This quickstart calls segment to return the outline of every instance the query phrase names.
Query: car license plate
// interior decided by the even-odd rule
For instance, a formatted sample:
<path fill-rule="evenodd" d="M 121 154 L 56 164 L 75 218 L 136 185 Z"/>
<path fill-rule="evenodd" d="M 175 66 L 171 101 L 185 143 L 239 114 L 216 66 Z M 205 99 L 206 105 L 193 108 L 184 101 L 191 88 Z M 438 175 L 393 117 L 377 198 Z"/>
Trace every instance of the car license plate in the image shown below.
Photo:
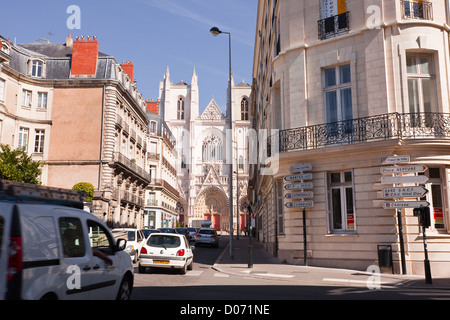
<path fill-rule="evenodd" d="M 154 264 L 169 264 L 169 261 L 165 260 L 154 260 Z"/>

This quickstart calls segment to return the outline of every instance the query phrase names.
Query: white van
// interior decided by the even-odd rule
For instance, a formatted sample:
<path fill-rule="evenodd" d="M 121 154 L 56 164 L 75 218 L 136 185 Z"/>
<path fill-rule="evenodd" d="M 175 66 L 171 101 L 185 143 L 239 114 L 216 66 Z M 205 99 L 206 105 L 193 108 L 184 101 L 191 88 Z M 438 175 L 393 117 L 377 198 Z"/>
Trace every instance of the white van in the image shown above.
<path fill-rule="evenodd" d="M 132 289 L 134 277 L 133 270 L 129 255 L 124 250 L 127 240 L 121 239 L 116 242 L 105 224 L 93 215 L 83 210 L 83 194 L 75 191 L 33 185 L 0 180 L 0 299 L 129 299 Z"/>

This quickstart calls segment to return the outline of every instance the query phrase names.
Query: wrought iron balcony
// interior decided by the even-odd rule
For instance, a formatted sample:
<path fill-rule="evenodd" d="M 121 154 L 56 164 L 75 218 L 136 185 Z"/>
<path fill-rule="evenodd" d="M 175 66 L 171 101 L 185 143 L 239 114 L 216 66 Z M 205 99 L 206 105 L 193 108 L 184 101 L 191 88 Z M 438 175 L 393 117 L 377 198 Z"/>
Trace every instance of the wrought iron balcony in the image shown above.
<path fill-rule="evenodd" d="M 431 2 L 423 1 L 417 2 L 413 1 L 401 0 L 402 7 L 403 19 L 414 19 L 433 20 L 432 4 Z"/>
<path fill-rule="evenodd" d="M 341 14 L 326 18 L 318 21 L 318 26 L 319 38 L 322 40 L 329 38 L 334 37 L 340 34 L 345 33 L 349 31 L 349 11 Z"/>
<path fill-rule="evenodd" d="M 278 139 L 279 152 L 286 152 L 296 150 L 305 150 L 337 145 L 355 144 L 360 143 L 393 139 L 427 139 L 431 138 L 442 139 L 450 139 L 450 114 L 444 113 L 391 113 L 343 121 L 309 126 L 284 130 L 280 130 L 278 135 L 273 135 L 268 137 L 267 146 L 267 155 L 271 157 L 271 143 L 272 139 Z"/>

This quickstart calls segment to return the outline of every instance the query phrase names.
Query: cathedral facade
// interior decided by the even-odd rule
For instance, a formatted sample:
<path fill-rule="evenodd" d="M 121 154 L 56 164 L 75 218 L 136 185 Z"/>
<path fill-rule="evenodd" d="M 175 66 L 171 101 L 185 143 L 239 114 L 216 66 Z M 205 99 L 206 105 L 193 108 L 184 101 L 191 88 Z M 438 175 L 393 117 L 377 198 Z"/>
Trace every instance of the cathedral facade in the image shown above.
<path fill-rule="evenodd" d="M 160 83 L 159 98 L 161 115 L 171 130 L 176 140 L 176 150 L 178 157 L 176 168 L 177 172 L 178 188 L 180 195 L 180 220 L 186 226 L 197 226 L 201 220 L 211 220 L 214 228 L 218 230 L 230 230 L 230 191 L 229 186 L 230 170 L 232 170 L 233 228 L 242 230 L 247 224 L 245 205 L 248 201 L 247 195 L 248 181 L 248 131 L 251 127 L 250 102 L 251 86 L 243 82 L 235 85 L 232 77 L 231 86 L 232 101 L 227 101 L 227 110 L 225 115 L 212 97 L 205 108 L 200 113 L 198 77 L 194 68 L 190 85 L 182 81 L 175 84 L 170 80 L 169 67 L 164 77 Z M 232 143 L 232 155 L 229 154 L 230 147 Z"/>

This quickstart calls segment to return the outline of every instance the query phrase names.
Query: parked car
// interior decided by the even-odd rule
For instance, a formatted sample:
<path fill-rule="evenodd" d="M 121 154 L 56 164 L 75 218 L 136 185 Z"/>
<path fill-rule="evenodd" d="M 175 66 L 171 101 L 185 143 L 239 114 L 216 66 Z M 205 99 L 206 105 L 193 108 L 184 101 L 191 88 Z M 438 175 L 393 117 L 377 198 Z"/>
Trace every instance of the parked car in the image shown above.
<path fill-rule="evenodd" d="M 191 238 L 190 233 L 188 229 L 189 228 L 176 228 L 176 232 L 179 234 L 185 235 L 188 241 L 190 242 Z"/>
<path fill-rule="evenodd" d="M 142 232 L 146 240 L 148 238 L 151 233 L 157 233 L 161 232 L 157 229 L 141 229 L 140 231 Z"/>
<path fill-rule="evenodd" d="M 38 300 L 43 299 L 129 299 L 132 290 L 134 277 L 132 264 L 127 253 L 123 251 L 127 243 L 126 239 L 115 240 L 105 224 L 89 212 L 82 210 L 85 196 L 75 191 L 0 180 L 0 276 L 0 299 Z"/>
<path fill-rule="evenodd" d="M 163 233 L 177 233 L 176 229 L 174 228 L 158 228 L 159 231 Z"/>
<path fill-rule="evenodd" d="M 190 234 L 190 241 L 195 241 L 195 239 L 197 232 L 197 228 L 189 227 L 187 228 Z"/>
<path fill-rule="evenodd" d="M 193 270 L 193 247 L 190 246 L 189 243 L 184 235 L 169 233 L 152 233 L 142 248 L 138 267 L 139 273 L 145 273 L 147 268 L 161 268 L 180 269 L 181 274 L 185 274 L 187 270 Z"/>
<path fill-rule="evenodd" d="M 219 236 L 214 228 L 201 228 L 196 235 L 195 246 L 205 245 L 209 245 L 214 247 L 218 247 L 219 245 L 219 240 L 218 236 Z"/>
<path fill-rule="evenodd" d="M 125 250 L 130 256 L 133 263 L 136 263 L 139 257 L 140 251 L 145 239 L 145 237 L 142 232 L 143 231 L 133 228 L 116 228 L 111 231 L 115 239 L 123 238 L 127 240 L 127 246 Z"/>

